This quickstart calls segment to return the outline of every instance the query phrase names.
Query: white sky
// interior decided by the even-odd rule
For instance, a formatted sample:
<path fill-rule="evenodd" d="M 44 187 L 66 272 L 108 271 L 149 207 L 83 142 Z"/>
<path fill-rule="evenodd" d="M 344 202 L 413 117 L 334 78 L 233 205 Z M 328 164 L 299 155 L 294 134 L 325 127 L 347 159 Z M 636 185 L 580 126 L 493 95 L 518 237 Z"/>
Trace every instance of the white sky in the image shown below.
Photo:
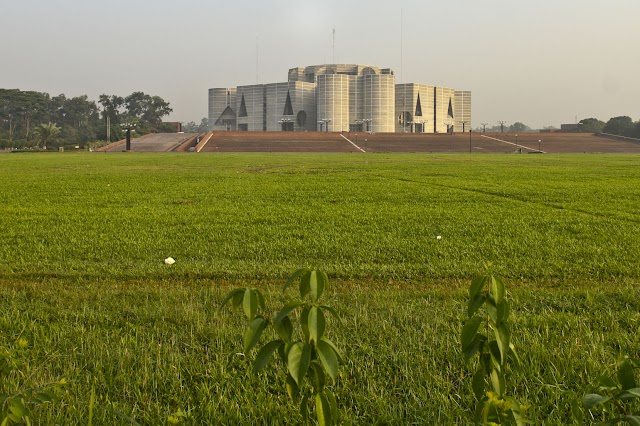
<path fill-rule="evenodd" d="M 332 62 L 331 31 L 336 28 L 336 62 L 368 64 L 395 69 L 397 81 L 442 85 L 473 92 L 473 122 L 496 124 L 498 120 L 519 121 L 537 128 L 594 116 L 605 121 L 614 116 L 627 115 L 640 120 L 640 0 L 453 0 L 433 2 L 426 0 L 190 0 L 174 1 L 110 0 L 0 0 L 0 87 L 42 91 L 70 96 L 86 94 L 95 101 L 101 93 L 127 95 L 136 90 L 161 96 L 173 106 L 172 120 L 198 121 L 207 114 L 207 88 L 253 84 L 256 80 L 256 36 L 259 41 L 259 82 L 286 82 L 288 68 Z M 403 17 L 403 59 L 401 68 L 401 12 Z"/>

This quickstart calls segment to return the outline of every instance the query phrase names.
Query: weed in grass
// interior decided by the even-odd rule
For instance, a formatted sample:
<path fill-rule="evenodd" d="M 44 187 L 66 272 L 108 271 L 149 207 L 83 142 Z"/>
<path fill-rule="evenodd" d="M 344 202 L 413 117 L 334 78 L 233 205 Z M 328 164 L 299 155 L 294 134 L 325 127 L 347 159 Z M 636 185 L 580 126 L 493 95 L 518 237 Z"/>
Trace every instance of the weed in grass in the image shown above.
<path fill-rule="evenodd" d="M 21 359 L 30 344 L 25 338 L 19 338 L 15 347 L 7 350 L 0 349 L 0 422 L 1 426 L 24 425 L 32 424 L 33 414 L 41 409 L 43 405 L 57 403 L 63 387 L 66 383 L 66 379 L 61 379 L 56 382 L 42 386 L 33 386 L 29 381 L 32 373 L 22 364 Z"/>
<path fill-rule="evenodd" d="M 506 376 L 510 361 L 519 367 L 519 359 L 511 339 L 511 332 L 508 324 L 509 306 L 506 296 L 506 289 L 502 280 L 491 272 L 491 265 L 488 265 L 485 274 L 477 276 L 472 282 L 469 288 L 469 299 L 467 307 L 468 318 L 462 330 L 461 341 L 465 361 L 469 362 L 477 353 L 479 359 L 477 372 L 473 376 L 473 391 L 478 402 L 475 417 L 478 422 L 484 425 L 516 424 L 520 426 L 531 423 L 526 417 L 526 409 L 518 400 L 507 393 Z M 491 386 L 488 391 L 487 382 Z"/>
<path fill-rule="evenodd" d="M 336 425 L 339 421 L 339 413 L 335 395 L 326 385 L 327 375 L 335 381 L 338 375 L 339 363 L 345 363 L 336 345 L 325 336 L 326 323 L 325 312 L 339 319 L 337 312 L 330 306 L 320 303 L 321 296 L 328 288 L 328 279 L 325 272 L 300 268 L 287 281 L 284 287 L 284 291 L 299 279 L 300 300 L 286 303 L 280 310 L 274 313 L 272 321 L 257 315 L 259 308 L 265 311 L 265 303 L 261 292 L 253 288 L 231 290 L 223 302 L 223 306 L 231 300 L 234 307 L 242 306 L 249 323 L 244 336 L 244 353 L 248 353 L 259 341 L 262 334 L 268 325 L 272 325 L 279 338 L 269 342 L 258 351 L 253 365 L 256 372 L 262 371 L 276 351 L 287 371 L 285 383 L 288 395 L 294 401 L 299 400 L 300 413 L 305 423 L 309 422 L 309 406 L 314 407 L 318 424 L 324 426 Z M 299 309 L 299 327 L 294 327 L 291 316 Z"/>

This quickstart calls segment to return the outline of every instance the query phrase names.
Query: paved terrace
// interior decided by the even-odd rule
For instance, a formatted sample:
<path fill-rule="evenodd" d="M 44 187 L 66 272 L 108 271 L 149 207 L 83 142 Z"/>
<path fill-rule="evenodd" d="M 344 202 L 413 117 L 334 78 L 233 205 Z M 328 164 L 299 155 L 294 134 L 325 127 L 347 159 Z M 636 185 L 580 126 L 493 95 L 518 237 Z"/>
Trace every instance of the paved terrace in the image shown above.
<path fill-rule="evenodd" d="M 131 140 L 131 152 L 166 152 L 173 151 L 189 139 L 198 135 L 195 133 L 161 133 L 157 134 L 150 134 Z M 110 152 L 121 152 L 125 150 L 125 141 L 123 140 L 109 146 L 105 151 Z"/>
<path fill-rule="evenodd" d="M 200 152 L 359 152 L 356 148 L 337 133 L 328 132 L 213 132 L 212 137 Z"/>

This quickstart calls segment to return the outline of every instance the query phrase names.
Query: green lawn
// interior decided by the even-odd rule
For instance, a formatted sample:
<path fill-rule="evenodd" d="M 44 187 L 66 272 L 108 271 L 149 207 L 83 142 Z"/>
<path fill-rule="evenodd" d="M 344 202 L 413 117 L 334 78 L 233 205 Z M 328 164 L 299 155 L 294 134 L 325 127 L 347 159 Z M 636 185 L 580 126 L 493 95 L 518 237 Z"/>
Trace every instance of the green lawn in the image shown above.
<path fill-rule="evenodd" d="M 459 344 L 468 280 L 489 260 L 508 281 L 513 312 L 512 333 L 526 368 L 509 376 L 510 391 L 530 404 L 534 424 L 567 425 L 572 391 L 580 396 L 601 372 L 612 372 L 612 366 L 621 354 L 640 355 L 640 155 L 313 155 L 13 154 L 0 156 L 0 346 L 13 347 L 21 337 L 31 345 L 20 357 L 27 375 L 12 378 L 11 385 L 38 385 L 65 377 L 69 381 L 63 403 L 37 412 L 40 424 L 86 424 L 92 385 L 96 393 L 95 424 L 126 424 L 124 415 L 148 425 L 162 424 L 178 406 L 191 412 L 186 424 L 299 424 L 300 418 L 280 384 L 253 374 L 241 352 L 244 323 L 239 312 L 217 309 L 225 293 L 235 286 L 255 285 L 264 291 L 271 310 L 283 301 L 279 288 L 288 274 L 302 265 L 326 269 L 332 281 L 330 303 L 344 316 L 345 324 L 330 323 L 331 337 L 342 349 L 347 360 L 333 388 L 347 424 L 469 424 L 474 401 L 469 383 L 473 368 L 464 366 Z M 178 260 L 174 266 L 162 264 L 169 255 Z"/>

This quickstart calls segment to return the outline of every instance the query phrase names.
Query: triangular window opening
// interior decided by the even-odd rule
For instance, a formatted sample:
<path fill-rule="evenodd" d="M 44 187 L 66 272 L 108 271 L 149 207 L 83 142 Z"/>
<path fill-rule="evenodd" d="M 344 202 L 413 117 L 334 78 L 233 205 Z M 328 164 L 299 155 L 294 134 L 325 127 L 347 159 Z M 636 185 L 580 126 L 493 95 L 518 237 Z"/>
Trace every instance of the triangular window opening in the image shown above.
<path fill-rule="evenodd" d="M 448 112 L 448 116 L 452 118 L 454 118 L 453 110 L 452 106 L 452 102 L 451 97 L 449 101 Z"/>
<path fill-rule="evenodd" d="M 246 117 L 248 116 L 247 112 L 245 98 L 243 93 L 241 100 L 241 104 L 239 110 L 238 116 L 241 117 Z"/>
<path fill-rule="evenodd" d="M 414 116 L 419 117 L 423 116 L 422 111 L 420 98 L 420 94 L 418 94 L 416 106 L 415 112 Z"/>
<path fill-rule="evenodd" d="M 288 91 L 283 114 L 285 116 L 290 116 L 294 115 L 293 110 L 290 94 L 290 92 Z"/>

